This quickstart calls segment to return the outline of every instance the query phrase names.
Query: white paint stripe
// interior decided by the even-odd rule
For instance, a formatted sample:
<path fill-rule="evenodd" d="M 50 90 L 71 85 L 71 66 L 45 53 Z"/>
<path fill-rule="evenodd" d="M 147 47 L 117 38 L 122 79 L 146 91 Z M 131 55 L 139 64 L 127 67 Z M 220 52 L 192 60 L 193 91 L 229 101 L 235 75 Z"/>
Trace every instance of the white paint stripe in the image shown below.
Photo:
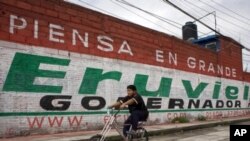
<path fill-rule="evenodd" d="M 40 64 L 39 66 L 39 70 L 44 70 L 59 71 L 65 71 L 63 72 L 67 71 L 67 68 L 68 66 L 55 65 L 51 64 Z"/>
<path fill-rule="evenodd" d="M 65 80 L 64 79 L 54 78 L 39 77 L 36 77 L 33 83 L 33 85 L 43 85 L 58 86 L 62 86 Z"/>

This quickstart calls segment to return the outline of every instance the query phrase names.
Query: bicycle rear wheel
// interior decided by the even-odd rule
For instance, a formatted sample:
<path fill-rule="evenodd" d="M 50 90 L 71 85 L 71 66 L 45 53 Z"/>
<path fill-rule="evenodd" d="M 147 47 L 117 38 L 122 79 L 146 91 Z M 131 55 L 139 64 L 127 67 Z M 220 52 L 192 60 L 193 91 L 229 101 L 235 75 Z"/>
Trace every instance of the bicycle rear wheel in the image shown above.
<path fill-rule="evenodd" d="M 141 128 L 138 128 L 135 135 L 131 135 L 128 139 L 130 141 L 148 141 L 148 137 L 149 139 L 148 134 L 148 133 L 145 128 L 139 127 Z"/>

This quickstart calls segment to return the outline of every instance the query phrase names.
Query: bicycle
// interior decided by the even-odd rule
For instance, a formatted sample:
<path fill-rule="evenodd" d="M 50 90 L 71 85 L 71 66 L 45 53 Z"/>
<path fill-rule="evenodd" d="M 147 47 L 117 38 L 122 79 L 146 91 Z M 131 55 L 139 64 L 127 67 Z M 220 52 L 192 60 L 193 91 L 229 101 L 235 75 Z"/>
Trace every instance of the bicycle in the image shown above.
<path fill-rule="evenodd" d="M 114 108 L 113 110 L 112 108 L 110 113 L 110 109 L 108 109 L 107 114 L 109 117 L 108 121 L 105 124 L 101 132 L 101 133 L 91 137 L 90 140 L 91 141 L 105 141 L 106 137 L 108 133 L 111 129 L 111 128 L 115 128 L 115 129 L 123 139 L 125 141 L 135 141 L 133 140 L 139 141 L 137 140 L 144 141 L 148 141 L 148 133 L 144 127 L 143 129 L 143 123 L 144 125 L 145 121 L 141 121 L 138 123 L 138 127 L 136 131 L 133 133 L 131 133 L 132 127 L 132 125 L 130 124 L 126 124 L 126 126 L 130 126 L 127 136 L 125 137 L 123 134 L 121 126 L 120 127 L 116 119 L 117 114 L 121 111 L 119 110 L 116 111 L 118 112 L 114 112 Z"/>

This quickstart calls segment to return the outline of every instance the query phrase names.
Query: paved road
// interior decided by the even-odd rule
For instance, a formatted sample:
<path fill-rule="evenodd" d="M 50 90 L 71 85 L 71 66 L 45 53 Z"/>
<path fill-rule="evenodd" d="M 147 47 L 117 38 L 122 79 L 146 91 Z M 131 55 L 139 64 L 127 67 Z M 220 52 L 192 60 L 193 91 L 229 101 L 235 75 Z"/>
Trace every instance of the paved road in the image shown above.
<path fill-rule="evenodd" d="M 188 131 L 181 133 L 181 132 L 179 133 L 171 134 L 163 136 L 150 137 L 150 141 L 229 141 L 229 126 L 217 126 L 217 127 L 202 129 L 198 130 Z M 236 123 L 238 124 L 243 125 L 250 125 L 250 122 L 244 122 L 240 123 Z"/>
<path fill-rule="evenodd" d="M 250 120 L 249 122 L 244 122 L 238 123 L 235 125 L 250 125 Z"/>

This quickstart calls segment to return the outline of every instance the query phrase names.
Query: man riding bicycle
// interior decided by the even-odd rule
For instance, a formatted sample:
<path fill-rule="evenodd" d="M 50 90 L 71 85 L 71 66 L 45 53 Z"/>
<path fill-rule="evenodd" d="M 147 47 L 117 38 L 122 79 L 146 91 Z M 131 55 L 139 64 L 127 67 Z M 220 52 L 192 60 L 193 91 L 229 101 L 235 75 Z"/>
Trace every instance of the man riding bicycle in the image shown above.
<path fill-rule="evenodd" d="M 130 126 L 127 124 L 132 125 L 132 131 L 136 131 L 137 130 L 138 122 L 141 121 L 146 121 L 148 117 L 149 113 L 143 99 L 137 92 L 136 86 L 132 85 L 128 85 L 130 86 L 127 86 L 127 95 L 126 97 L 110 106 L 108 107 L 111 108 L 118 108 L 123 109 L 128 106 L 128 107 L 130 114 L 130 115 L 124 124 L 123 131 L 124 136 L 127 136 L 127 132 L 129 131 Z"/>

